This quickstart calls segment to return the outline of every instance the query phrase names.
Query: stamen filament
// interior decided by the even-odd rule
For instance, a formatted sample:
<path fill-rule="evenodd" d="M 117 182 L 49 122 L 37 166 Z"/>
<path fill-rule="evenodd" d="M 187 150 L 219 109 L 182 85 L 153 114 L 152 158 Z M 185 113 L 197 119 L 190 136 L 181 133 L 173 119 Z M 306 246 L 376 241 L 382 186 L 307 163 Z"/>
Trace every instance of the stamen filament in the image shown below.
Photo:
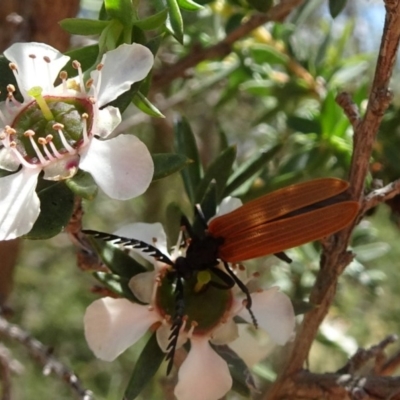
<path fill-rule="evenodd" d="M 87 129 L 87 123 L 88 117 L 89 117 L 87 113 L 83 113 L 82 115 L 83 131 L 83 145 L 89 144 L 88 143 L 89 141 Z"/>
<path fill-rule="evenodd" d="M 69 144 L 64 135 L 62 131 L 62 130 L 64 127 L 65 126 L 59 123 L 55 123 L 53 126 L 53 129 L 57 131 L 59 135 L 65 149 L 71 154 L 75 154 L 76 152 L 74 148 Z"/>
<path fill-rule="evenodd" d="M 37 87 L 32 87 L 28 92 L 29 95 L 33 97 L 36 101 L 42 112 L 46 120 L 50 121 L 55 119 L 47 103 L 43 97 L 41 93 L 42 93 L 42 89 L 43 88 L 35 86 Z"/>
<path fill-rule="evenodd" d="M 47 142 L 45 138 L 42 137 L 38 139 L 38 143 L 41 144 L 44 151 L 49 160 L 52 161 L 56 160 L 56 159 L 50 152 L 47 147 Z"/>
<path fill-rule="evenodd" d="M 60 71 L 60 72 L 59 76 L 62 81 L 63 92 L 66 93 L 67 91 L 67 81 L 68 75 L 66 71 Z"/>
<path fill-rule="evenodd" d="M 74 60 L 72 63 L 73 68 L 75 68 L 78 72 L 80 89 L 82 93 L 85 93 L 84 79 L 82 70 L 81 65 L 77 60 Z"/>
<path fill-rule="evenodd" d="M 60 159 L 61 157 L 62 159 L 62 155 L 57 149 L 52 141 L 53 138 L 52 135 L 48 135 L 46 138 L 48 144 L 49 144 L 52 151 L 55 156 Z"/>
<path fill-rule="evenodd" d="M 36 168 L 37 166 L 34 164 L 29 163 L 21 154 L 16 148 L 16 146 L 15 142 L 11 142 L 9 147 L 14 154 L 18 160 L 24 167 L 32 169 Z"/>
<path fill-rule="evenodd" d="M 48 162 L 43 155 L 40 150 L 33 138 L 33 137 L 35 134 L 35 132 L 31 130 L 28 130 L 24 132 L 24 136 L 28 137 L 33 148 L 41 164 L 48 164 Z"/>

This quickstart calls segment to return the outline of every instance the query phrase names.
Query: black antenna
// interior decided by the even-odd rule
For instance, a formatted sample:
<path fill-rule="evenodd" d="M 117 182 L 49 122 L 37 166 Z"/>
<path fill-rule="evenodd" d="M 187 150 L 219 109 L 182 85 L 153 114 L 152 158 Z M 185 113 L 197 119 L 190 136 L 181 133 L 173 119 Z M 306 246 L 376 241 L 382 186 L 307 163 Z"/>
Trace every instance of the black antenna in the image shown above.
<path fill-rule="evenodd" d="M 174 266 L 174 264 L 168 257 L 155 247 L 145 242 L 138 240 L 119 236 L 103 232 L 91 230 L 82 230 L 82 232 L 88 235 L 110 242 L 114 244 L 120 244 L 126 247 L 131 247 L 137 249 L 139 249 L 153 257 L 158 261 L 163 262 L 171 266 Z"/>

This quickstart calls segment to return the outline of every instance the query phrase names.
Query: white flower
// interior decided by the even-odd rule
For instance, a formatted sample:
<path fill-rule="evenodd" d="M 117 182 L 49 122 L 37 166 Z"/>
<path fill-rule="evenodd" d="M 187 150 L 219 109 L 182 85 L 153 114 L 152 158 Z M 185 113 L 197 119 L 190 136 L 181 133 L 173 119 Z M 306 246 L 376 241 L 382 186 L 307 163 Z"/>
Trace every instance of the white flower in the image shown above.
<path fill-rule="evenodd" d="M 159 287 L 158 283 L 166 267 L 159 266 L 156 272 L 147 272 L 136 275 L 132 278 L 129 285 L 136 297 L 151 306 L 135 304 L 125 299 L 103 298 L 95 301 L 88 307 L 84 318 L 85 334 L 89 346 L 97 357 L 111 362 L 126 349 L 133 344 L 152 326 L 158 324 L 157 339 L 161 349 L 166 350 L 171 327 L 171 319 L 160 307 L 161 302 L 156 300 L 156 293 Z M 179 369 L 175 394 L 178 400 L 216 400 L 222 397 L 231 389 L 232 380 L 227 363 L 209 344 L 228 344 L 237 338 L 238 328 L 232 317 L 238 315 L 251 323 L 251 317 L 243 302 L 243 295 L 233 299 L 234 290 L 215 289 L 217 293 L 223 294 L 227 300 L 227 305 L 214 326 L 209 329 L 196 330 L 197 326 L 201 327 L 201 322 L 193 323 L 186 329 L 185 323 L 180 332 L 177 348 L 184 344 L 188 338 L 191 344 L 189 353 Z M 287 296 L 275 288 L 251 294 L 252 310 L 260 328 L 265 329 L 276 343 L 285 344 L 293 334 L 295 319 L 292 304 Z M 117 233 L 140 240 L 152 238 L 166 238 L 160 224 L 131 224 L 129 229 L 125 228 Z M 201 305 L 211 310 L 216 305 L 203 299 Z M 188 321 L 195 319 L 188 311 Z M 157 247 L 158 239 L 151 242 Z M 167 255 L 163 245 L 163 253 Z M 166 243 L 161 239 L 161 244 Z"/>
<path fill-rule="evenodd" d="M 40 43 L 15 43 L 4 52 L 15 75 L 24 102 L 18 102 L 14 96 L 15 89 L 11 84 L 7 87 L 8 99 L 0 105 L 0 168 L 16 173 L 0 178 L 0 240 L 12 239 L 30 231 L 40 212 L 40 205 L 35 189 L 38 176 L 43 170 L 45 179 L 52 180 L 66 179 L 73 176 L 79 168 L 90 173 L 100 188 L 113 199 L 125 200 L 142 194 L 150 184 L 154 170 L 152 159 L 145 145 L 133 135 L 120 135 L 111 139 L 106 139 L 122 120 L 118 108 L 105 105 L 130 88 L 131 84 L 145 78 L 153 66 L 153 55 L 147 48 L 139 44 L 123 45 L 105 54 L 97 69 L 91 72 L 91 79 L 85 84 L 79 62 L 73 64 L 78 71 L 78 78 L 67 79 L 66 73 L 60 70 L 70 59 L 50 46 Z M 55 88 L 54 82 L 58 76 L 63 82 Z"/>

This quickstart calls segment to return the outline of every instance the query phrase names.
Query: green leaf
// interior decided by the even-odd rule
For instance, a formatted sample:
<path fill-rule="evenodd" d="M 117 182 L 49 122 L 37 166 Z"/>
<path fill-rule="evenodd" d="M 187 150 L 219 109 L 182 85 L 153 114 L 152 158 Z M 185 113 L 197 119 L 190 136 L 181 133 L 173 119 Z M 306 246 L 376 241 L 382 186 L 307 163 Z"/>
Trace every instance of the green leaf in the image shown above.
<path fill-rule="evenodd" d="M 206 222 L 216 214 L 217 206 L 217 200 L 216 183 L 215 181 L 211 181 L 200 204 L 200 208 L 204 216 Z M 204 233 L 204 222 L 196 212 L 193 224 L 193 229 L 195 233 L 201 237 Z"/>
<path fill-rule="evenodd" d="M 121 113 L 129 106 L 133 99 L 136 93 L 138 92 L 142 82 L 137 82 L 132 85 L 130 89 L 119 96 L 119 97 L 108 104 L 109 105 L 116 107 L 120 110 Z"/>
<path fill-rule="evenodd" d="M 139 27 L 140 29 L 147 30 L 153 30 L 158 28 L 166 22 L 168 15 L 168 9 L 166 8 L 159 12 L 144 19 L 135 21 L 134 20 L 133 25 Z"/>
<path fill-rule="evenodd" d="M 256 154 L 238 168 L 235 171 L 230 177 L 227 185 L 224 191 L 223 198 L 229 195 L 243 184 L 254 177 L 261 169 L 265 168 L 266 164 L 274 158 L 277 153 L 281 150 L 283 146 L 280 143 L 267 150 L 262 151 Z"/>
<path fill-rule="evenodd" d="M 79 170 L 78 173 L 71 178 L 66 180 L 66 184 L 70 189 L 73 192 L 80 197 L 89 200 L 93 200 L 96 196 L 98 191 L 98 187 L 91 174 L 82 170 Z"/>
<path fill-rule="evenodd" d="M 119 20 L 125 27 L 131 27 L 134 15 L 133 12 L 132 0 L 104 0 L 105 8 L 108 15 L 111 18 Z"/>
<path fill-rule="evenodd" d="M 187 168 L 183 169 L 181 173 L 186 192 L 192 204 L 195 204 L 195 192 L 200 182 L 202 173 L 202 168 L 195 138 L 188 121 L 184 118 L 179 118 L 175 123 L 175 127 L 174 131 L 175 135 L 175 146 L 177 153 L 182 154 L 189 158 L 192 162 Z"/>
<path fill-rule="evenodd" d="M 199 185 L 196 192 L 196 203 L 201 203 L 202 200 L 211 181 L 215 179 L 216 183 L 217 201 L 219 202 L 222 198 L 225 188 L 227 182 L 230 175 L 233 163 L 236 157 L 236 146 L 231 146 L 222 152 L 209 166 L 206 171 L 204 176 Z"/>
<path fill-rule="evenodd" d="M 264 44 L 256 44 L 249 49 L 251 55 L 255 63 L 260 64 L 267 63 L 273 65 L 273 64 L 280 65 L 287 65 L 290 60 L 288 56 L 280 51 L 275 47 L 270 45 Z"/>
<path fill-rule="evenodd" d="M 256 389 L 255 384 L 253 378 L 249 369 L 243 360 L 231 349 L 225 345 L 212 345 L 213 349 L 227 362 L 229 369 L 231 375 L 233 380 L 232 389 L 244 397 L 249 398 L 251 393 L 250 388 Z"/>
<path fill-rule="evenodd" d="M 217 186 L 215 181 L 211 181 L 200 204 L 202 212 L 203 212 L 206 222 L 207 221 L 211 218 L 216 215 L 217 207 L 218 206 L 217 199 Z"/>
<path fill-rule="evenodd" d="M 10 61 L 4 57 L 5 56 L 0 55 L 0 101 L 2 101 L 6 100 L 7 96 L 7 91 L 6 89 L 8 84 L 13 84 L 17 89 L 17 83 L 13 74 L 10 68 L 9 67 Z M 19 101 L 23 100 L 21 96 L 17 92 L 17 97 Z"/>
<path fill-rule="evenodd" d="M 198 11 L 203 9 L 204 7 L 201 5 L 191 0 L 178 0 L 178 3 L 179 7 L 187 11 Z"/>
<path fill-rule="evenodd" d="M 5 177 L 13 174 L 17 172 L 18 171 L 10 171 L 3 169 L 0 168 L 0 178 L 3 177 Z"/>
<path fill-rule="evenodd" d="M 30 232 L 23 238 L 32 239 L 48 239 L 60 233 L 67 225 L 73 213 L 74 201 L 74 195 L 65 184 L 64 182 L 60 182 L 56 183 L 40 182 L 39 186 L 42 184 L 48 186 L 38 192 L 41 210 L 39 216 Z"/>
<path fill-rule="evenodd" d="M 136 107 L 138 108 L 145 113 L 153 117 L 161 118 L 165 118 L 165 117 L 148 99 L 139 91 L 134 95 L 133 100 L 132 100 Z"/>
<path fill-rule="evenodd" d="M 117 246 L 98 239 L 88 236 L 91 243 L 96 250 L 98 254 L 103 262 L 113 273 L 122 277 L 130 279 L 133 276 L 139 273 L 147 271 L 146 268 L 130 256 L 125 252 L 118 248 Z"/>
<path fill-rule="evenodd" d="M 67 73 L 69 77 L 73 77 L 77 75 L 77 70 L 72 67 L 72 63 L 75 59 L 80 63 L 83 71 L 90 69 L 96 62 L 98 58 L 99 52 L 99 48 L 97 44 L 72 50 L 64 53 L 72 59 L 63 68 Z"/>
<path fill-rule="evenodd" d="M 130 289 L 128 285 L 129 281 L 127 278 L 120 277 L 120 276 L 105 272 L 99 271 L 93 272 L 93 276 L 107 288 L 118 295 L 128 299 L 135 302 L 138 302 Z"/>
<path fill-rule="evenodd" d="M 310 133 L 315 133 L 319 135 L 321 134 L 322 130 L 320 122 L 317 120 L 313 120 L 302 117 L 292 115 L 287 118 L 287 123 L 288 127 L 289 127 L 295 131 L 307 134 Z"/>
<path fill-rule="evenodd" d="M 340 13 L 346 5 L 347 1 L 348 0 L 329 0 L 329 10 L 332 17 L 333 18 L 334 18 L 340 14 Z"/>
<path fill-rule="evenodd" d="M 241 13 L 236 13 L 232 15 L 231 15 L 227 21 L 225 25 L 225 30 L 226 34 L 228 34 L 235 30 L 241 25 L 242 21 L 245 16 L 245 14 Z"/>
<path fill-rule="evenodd" d="M 162 153 L 158 154 L 152 154 L 154 165 L 154 169 L 153 181 L 164 178 L 172 174 L 181 170 L 186 166 L 190 165 L 192 161 L 185 156 L 180 154 L 166 153 Z"/>
<path fill-rule="evenodd" d="M 110 23 L 107 21 L 102 21 L 90 19 L 78 18 L 66 18 L 59 22 L 60 26 L 66 31 L 72 34 L 83 35 L 85 36 L 90 35 L 97 35 L 102 33 L 103 29 Z"/>
<path fill-rule="evenodd" d="M 169 9 L 168 14 L 169 17 L 167 21 L 167 27 L 178 41 L 179 43 L 183 44 L 183 21 L 180 9 L 177 0 L 166 0 Z"/>
<path fill-rule="evenodd" d="M 149 381 L 156 373 L 164 359 L 165 355 L 160 348 L 157 341 L 156 333 L 153 333 L 143 350 L 138 359 L 124 394 L 123 400 L 133 400 L 138 396 Z"/>
<path fill-rule="evenodd" d="M 247 0 L 248 4 L 258 11 L 265 13 L 269 11 L 273 4 L 273 0 Z"/>

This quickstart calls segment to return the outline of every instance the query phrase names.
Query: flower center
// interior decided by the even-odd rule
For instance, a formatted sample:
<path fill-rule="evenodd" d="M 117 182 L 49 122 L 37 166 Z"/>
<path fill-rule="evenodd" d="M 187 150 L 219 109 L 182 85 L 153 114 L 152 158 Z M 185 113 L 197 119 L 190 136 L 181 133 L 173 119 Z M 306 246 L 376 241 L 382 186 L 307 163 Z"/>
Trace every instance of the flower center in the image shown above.
<path fill-rule="evenodd" d="M 55 97 L 51 96 L 42 97 L 40 92 L 35 92 L 34 88 L 29 92 L 35 99 L 16 116 L 11 126 L 7 125 L 0 133 L 0 140 L 4 146 L 12 149 L 19 162 L 28 167 L 45 166 L 57 159 L 76 154 L 79 147 L 88 143 L 88 134 L 93 121 L 88 121 L 89 115 L 93 115 L 92 110 L 93 106 L 88 99 L 78 98 Z"/>
<path fill-rule="evenodd" d="M 186 327 L 189 329 L 194 322 L 197 326 L 194 330 L 194 334 L 204 334 L 210 331 L 220 323 L 225 320 L 227 313 L 231 309 L 233 299 L 232 290 L 228 289 L 223 289 L 212 286 L 211 282 L 217 282 L 223 284 L 216 276 L 212 276 L 211 281 L 204 285 L 200 291 L 197 290 L 199 281 L 196 277 L 183 281 L 183 313 L 187 320 Z M 175 277 L 172 273 L 166 275 L 161 281 L 160 285 L 157 292 L 155 304 L 162 316 L 170 315 L 173 319 L 176 313 L 177 298 Z"/>

